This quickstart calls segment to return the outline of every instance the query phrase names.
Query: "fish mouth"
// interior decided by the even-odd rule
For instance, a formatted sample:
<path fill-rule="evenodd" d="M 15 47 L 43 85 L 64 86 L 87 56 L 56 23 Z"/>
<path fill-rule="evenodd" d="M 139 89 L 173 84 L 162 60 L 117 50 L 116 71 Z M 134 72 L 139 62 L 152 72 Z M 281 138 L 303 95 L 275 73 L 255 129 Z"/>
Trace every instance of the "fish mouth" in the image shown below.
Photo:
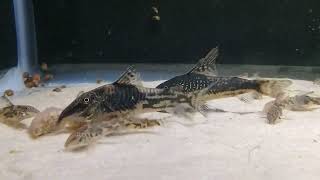
<path fill-rule="evenodd" d="M 62 120 L 63 119 L 67 117 L 73 115 L 78 114 L 80 113 L 76 113 L 80 110 L 80 107 L 78 103 L 74 102 L 73 102 L 65 108 L 60 114 L 58 118 L 57 124 L 58 122 L 59 124 Z"/>
<path fill-rule="evenodd" d="M 62 120 L 63 119 L 71 114 L 72 113 L 67 113 L 70 111 L 66 109 L 65 110 L 61 112 L 58 118 L 58 121 L 56 122 L 60 123 Z"/>

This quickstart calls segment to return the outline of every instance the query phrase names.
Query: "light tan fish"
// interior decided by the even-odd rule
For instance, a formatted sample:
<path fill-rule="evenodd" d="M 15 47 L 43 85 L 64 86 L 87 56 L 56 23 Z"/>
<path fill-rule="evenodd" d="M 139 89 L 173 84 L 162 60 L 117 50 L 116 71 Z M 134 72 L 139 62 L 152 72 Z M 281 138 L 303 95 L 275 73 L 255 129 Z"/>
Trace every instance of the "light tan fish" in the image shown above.
<path fill-rule="evenodd" d="M 271 104 L 271 106 L 270 106 L 268 111 L 267 112 L 267 119 L 269 124 L 275 124 L 279 122 L 280 122 L 281 117 L 283 114 L 283 107 L 282 107 L 278 104 Z"/>
<path fill-rule="evenodd" d="M 264 107 L 263 111 L 267 116 L 267 122 L 270 124 L 275 124 L 281 121 L 281 117 L 283 114 L 283 109 L 285 108 L 286 102 L 283 101 L 287 98 L 287 97 L 285 93 L 280 93 L 276 98 L 276 99 L 267 103 Z"/>
<path fill-rule="evenodd" d="M 57 130 L 57 121 L 62 109 L 57 108 L 53 107 L 50 107 L 37 114 L 33 120 L 28 130 L 29 133 L 32 138 L 36 138 L 43 135 L 54 131 Z"/>

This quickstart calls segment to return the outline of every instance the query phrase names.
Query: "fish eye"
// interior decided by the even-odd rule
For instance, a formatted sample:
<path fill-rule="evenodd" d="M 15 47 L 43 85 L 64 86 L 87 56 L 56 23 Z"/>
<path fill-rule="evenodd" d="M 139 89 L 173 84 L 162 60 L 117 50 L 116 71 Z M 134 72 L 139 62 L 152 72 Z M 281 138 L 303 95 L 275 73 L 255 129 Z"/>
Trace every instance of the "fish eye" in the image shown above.
<path fill-rule="evenodd" d="M 168 89 L 168 86 L 164 86 L 164 89 Z"/>
<path fill-rule="evenodd" d="M 89 102 L 89 98 L 84 98 L 84 102 L 87 103 Z"/>

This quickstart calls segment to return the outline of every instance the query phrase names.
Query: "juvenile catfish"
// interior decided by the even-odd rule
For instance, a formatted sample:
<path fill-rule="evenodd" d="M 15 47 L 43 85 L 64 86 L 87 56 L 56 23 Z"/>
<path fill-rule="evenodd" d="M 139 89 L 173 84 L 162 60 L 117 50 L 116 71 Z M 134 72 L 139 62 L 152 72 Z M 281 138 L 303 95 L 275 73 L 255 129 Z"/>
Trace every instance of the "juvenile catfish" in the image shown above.
<path fill-rule="evenodd" d="M 320 97 L 315 97 L 311 95 L 314 92 L 309 92 L 300 95 L 290 96 L 286 94 L 282 93 L 280 93 L 276 99 L 267 103 L 264 107 L 263 112 L 267 114 L 267 119 L 269 124 L 274 124 L 280 122 L 283 110 L 296 111 L 312 111 L 319 108 L 320 102 Z"/>
<path fill-rule="evenodd" d="M 174 77 L 160 84 L 155 88 L 163 88 L 182 87 L 182 92 L 187 93 L 191 93 L 206 88 L 210 85 L 210 87 L 204 95 L 206 100 L 210 100 L 220 98 L 235 96 L 246 93 L 253 92 L 257 92 L 261 94 L 273 97 L 276 97 L 278 93 L 282 92 L 284 88 L 289 86 L 293 83 L 288 80 L 270 80 L 262 79 L 252 80 L 236 77 L 229 77 L 217 76 L 215 65 L 216 60 L 218 56 L 218 48 L 213 48 L 204 58 L 200 59 L 198 63 L 188 72 L 185 74 Z"/>
<path fill-rule="evenodd" d="M 7 125 L 8 126 L 18 129 L 25 129 L 26 127 L 21 121 L 28 118 L 35 116 L 40 111 L 35 108 L 31 106 L 27 105 L 16 105 L 12 104 L 10 100 L 7 97 L 3 96 L 1 97 L 6 101 L 8 105 L 5 107 L 0 109 L 0 122 Z"/>
<path fill-rule="evenodd" d="M 79 122 L 88 121 L 88 122 L 97 120 L 97 115 L 102 115 L 107 118 L 120 115 L 135 115 L 147 112 L 155 112 L 172 108 L 182 105 L 186 105 L 202 112 L 206 109 L 202 102 L 200 96 L 196 93 L 188 95 L 177 91 L 173 88 L 169 89 L 146 88 L 141 85 L 141 81 L 139 80 L 138 75 L 133 67 L 129 67 L 125 73 L 116 81 L 114 83 L 102 86 L 82 94 L 63 110 L 58 119 L 58 123 L 72 119 Z M 76 118 L 68 118 L 70 117 L 78 117 Z"/>

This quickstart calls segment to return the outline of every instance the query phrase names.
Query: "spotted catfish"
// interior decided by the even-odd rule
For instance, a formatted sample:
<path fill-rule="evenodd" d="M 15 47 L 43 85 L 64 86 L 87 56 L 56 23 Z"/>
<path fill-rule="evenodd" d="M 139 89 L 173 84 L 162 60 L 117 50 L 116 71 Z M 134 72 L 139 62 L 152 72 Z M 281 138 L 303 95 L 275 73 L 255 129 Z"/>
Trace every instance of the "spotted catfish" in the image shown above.
<path fill-rule="evenodd" d="M 2 96 L 2 98 L 6 101 L 8 105 L 7 106 L 0 109 L 0 122 L 5 124 L 11 127 L 18 129 L 25 129 L 26 127 L 21 121 L 28 118 L 35 116 L 40 111 L 35 108 L 31 106 L 25 105 L 16 105 L 12 104 L 10 100 L 5 96 Z"/>
<path fill-rule="evenodd" d="M 288 80 L 271 80 L 263 79 L 251 80 L 243 78 L 235 77 L 227 77 L 217 76 L 217 72 L 215 67 L 215 63 L 218 56 L 218 48 L 216 47 L 209 52 L 205 58 L 200 59 L 198 63 L 188 72 L 185 74 L 177 76 L 162 83 L 155 88 L 163 88 L 182 87 L 182 92 L 187 93 L 191 93 L 206 88 L 210 85 L 210 87 L 204 97 L 208 100 L 227 97 L 235 96 L 246 93 L 253 92 L 257 92 L 269 96 L 276 97 L 278 93 L 282 92 L 284 89 L 292 84 L 292 82 Z M 210 67 L 213 66 L 214 68 Z"/>
<path fill-rule="evenodd" d="M 186 106 L 191 107 L 203 113 L 206 109 L 206 107 L 201 99 L 198 95 L 201 92 L 190 94 L 186 94 L 175 90 L 175 88 L 160 89 L 143 87 L 138 75 L 133 67 L 129 67 L 125 73 L 116 81 L 114 83 L 102 86 L 82 94 L 63 110 L 59 117 L 58 122 L 67 121 L 70 119 L 80 122 L 88 121 L 88 122 L 97 120 L 97 116 L 103 114 L 106 120 L 112 117 L 120 115 L 118 114 L 132 116 L 146 112 L 154 112 L 164 110 L 173 109 L 179 106 Z M 76 118 L 69 118 L 71 117 L 78 117 Z"/>

